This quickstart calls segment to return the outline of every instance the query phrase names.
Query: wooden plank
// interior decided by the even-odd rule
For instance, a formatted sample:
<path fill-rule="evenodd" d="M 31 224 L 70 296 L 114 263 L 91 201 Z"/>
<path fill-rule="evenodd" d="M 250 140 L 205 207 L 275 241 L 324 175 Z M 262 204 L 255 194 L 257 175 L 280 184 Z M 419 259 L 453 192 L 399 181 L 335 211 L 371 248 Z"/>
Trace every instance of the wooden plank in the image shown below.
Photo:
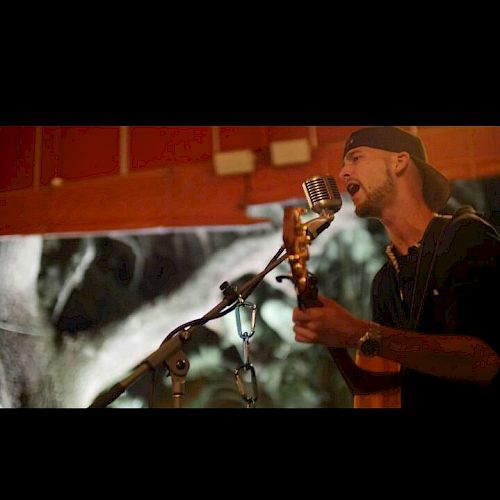
<path fill-rule="evenodd" d="M 242 202 L 245 192 L 245 182 L 242 176 L 220 178 L 215 176 L 211 166 L 193 168 L 179 167 L 121 176 L 106 177 L 76 182 L 65 182 L 55 187 L 44 187 L 37 191 L 26 190 L 0 194 L 0 234 L 22 234 L 73 233 L 118 230 L 134 230 L 150 228 L 170 228 L 192 226 L 239 225 L 253 224 L 264 221 L 247 218 Z"/>

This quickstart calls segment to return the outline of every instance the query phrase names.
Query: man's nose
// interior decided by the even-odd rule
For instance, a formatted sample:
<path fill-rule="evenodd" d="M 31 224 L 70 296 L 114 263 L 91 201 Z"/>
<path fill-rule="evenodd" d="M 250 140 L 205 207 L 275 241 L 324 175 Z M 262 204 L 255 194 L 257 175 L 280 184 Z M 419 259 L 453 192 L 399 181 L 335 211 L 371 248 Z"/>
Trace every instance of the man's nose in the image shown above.
<path fill-rule="evenodd" d="M 350 167 L 346 164 L 345 163 L 339 172 L 339 177 L 342 181 L 347 182 L 349 179 L 351 175 L 351 171 Z"/>

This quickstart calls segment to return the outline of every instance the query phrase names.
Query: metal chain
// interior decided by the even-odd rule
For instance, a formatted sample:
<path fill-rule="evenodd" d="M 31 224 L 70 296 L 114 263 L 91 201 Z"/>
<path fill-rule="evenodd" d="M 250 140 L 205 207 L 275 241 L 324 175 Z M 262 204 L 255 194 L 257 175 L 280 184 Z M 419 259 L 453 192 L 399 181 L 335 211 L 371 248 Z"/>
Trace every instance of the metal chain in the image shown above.
<path fill-rule="evenodd" d="M 251 362 L 250 344 L 249 339 L 255 334 L 256 316 L 256 305 L 250 302 L 244 301 L 240 293 L 238 303 L 235 310 L 237 330 L 239 336 L 243 341 L 243 364 L 235 370 L 235 374 L 236 384 L 241 395 L 247 404 L 247 408 L 255 408 L 255 403 L 258 397 L 258 388 L 255 370 Z M 250 332 L 242 332 L 240 313 L 240 308 L 247 308 L 251 309 L 251 323 Z M 250 381 L 244 382 L 242 375 L 250 373 Z"/>

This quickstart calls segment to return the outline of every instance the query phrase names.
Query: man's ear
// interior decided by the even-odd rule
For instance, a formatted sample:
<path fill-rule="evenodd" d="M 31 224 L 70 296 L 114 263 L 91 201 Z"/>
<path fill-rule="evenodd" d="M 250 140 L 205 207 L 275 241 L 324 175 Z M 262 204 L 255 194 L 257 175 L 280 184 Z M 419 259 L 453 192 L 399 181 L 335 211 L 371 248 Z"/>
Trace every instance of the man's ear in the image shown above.
<path fill-rule="evenodd" d="M 408 167 L 410 163 L 411 159 L 409 153 L 405 152 L 401 152 L 396 154 L 396 160 L 397 162 L 394 168 L 394 171 L 397 176 L 402 175 L 403 173 Z"/>

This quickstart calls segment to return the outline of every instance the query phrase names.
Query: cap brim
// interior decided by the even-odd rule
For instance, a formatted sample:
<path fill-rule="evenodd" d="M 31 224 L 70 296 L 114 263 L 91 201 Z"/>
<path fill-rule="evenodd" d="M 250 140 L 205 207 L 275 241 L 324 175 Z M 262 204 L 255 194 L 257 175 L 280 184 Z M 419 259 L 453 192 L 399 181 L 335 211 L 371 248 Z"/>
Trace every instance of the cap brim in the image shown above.
<path fill-rule="evenodd" d="M 415 164 L 419 167 L 423 177 L 423 193 L 428 206 L 435 212 L 439 212 L 446 206 L 451 194 L 451 185 L 447 178 L 443 175 L 435 168 L 419 159 L 413 158 Z"/>

